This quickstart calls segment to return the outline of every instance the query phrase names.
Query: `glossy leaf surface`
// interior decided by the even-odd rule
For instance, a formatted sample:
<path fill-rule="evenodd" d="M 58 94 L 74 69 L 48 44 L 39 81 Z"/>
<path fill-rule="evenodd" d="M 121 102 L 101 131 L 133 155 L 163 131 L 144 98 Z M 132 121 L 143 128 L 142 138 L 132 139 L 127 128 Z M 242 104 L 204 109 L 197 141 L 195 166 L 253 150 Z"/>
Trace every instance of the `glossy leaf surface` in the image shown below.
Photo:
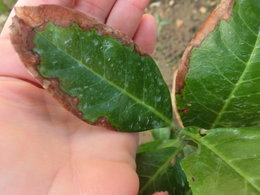
<path fill-rule="evenodd" d="M 38 31 L 35 36 L 34 42 L 36 46 L 34 50 L 40 55 L 41 63 L 38 69 L 41 75 L 45 78 L 59 78 L 61 89 L 68 95 L 79 99 L 78 109 L 83 113 L 83 119 L 90 123 L 94 123 L 100 118 L 104 118 L 115 128 L 121 131 L 139 131 L 161 127 L 170 126 L 172 119 L 171 102 L 168 88 L 161 75 L 158 68 L 150 56 L 140 56 L 140 54 L 136 53 L 133 46 L 125 46 L 115 38 L 107 35 L 102 35 L 95 29 L 84 31 L 75 24 L 69 27 L 59 27 L 49 23 L 43 31 Z"/>
<path fill-rule="evenodd" d="M 236 0 L 234 4 L 232 13 L 229 21 L 222 20 L 213 32 L 202 42 L 201 46 L 192 50 L 184 87 L 179 95 L 177 95 L 177 104 L 184 126 L 197 126 L 205 128 L 255 126 L 260 124 L 260 69 L 260 1 L 256 0 Z"/>
<path fill-rule="evenodd" d="M 143 152 L 137 154 L 137 172 L 139 176 L 140 180 L 140 190 L 139 195 L 150 195 L 156 192 L 161 191 L 167 191 L 171 194 L 175 194 L 182 195 L 189 193 L 189 187 L 184 173 L 180 166 L 180 162 L 183 157 L 180 153 L 179 149 L 175 147 L 164 147 L 158 148 L 151 151 Z M 175 142 L 177 147 L 178 143 L 173 140 L 173 144 Z"/>
<path fill-rule="evenodd" d="M 198 145 L 198 150 L 184 159 L 181 163 L 194 195 L 248 195 L 256 195 L 260 194 L 260 135 L 260 129 L 254 128 L 243 128 L 239 129 L 231 128 L 216 129 L 210 130 L 202 137 L 199 132 L 201 130 L 194 128 L 189 128 L 184 132 L 186 138 L 193 139 Z"/>

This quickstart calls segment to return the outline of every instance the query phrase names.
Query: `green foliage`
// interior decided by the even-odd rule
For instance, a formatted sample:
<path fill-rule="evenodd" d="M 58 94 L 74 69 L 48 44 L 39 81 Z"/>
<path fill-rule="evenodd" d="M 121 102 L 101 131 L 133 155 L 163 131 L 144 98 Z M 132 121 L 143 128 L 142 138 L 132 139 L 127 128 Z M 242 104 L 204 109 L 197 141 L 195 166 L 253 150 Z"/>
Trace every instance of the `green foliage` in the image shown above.
<path fill-rule="evenodd" d="M 0 13 L 5 13 L 9 11 L 8 7 L 1 1 L 0 2 Z"/>
<path fill-rule="evenodd" d="M 55 78 L 59 80 L 61 90 L 70 96 L 77 97 L 79 101 L 78 110 L 82 112 L 84 120 L 93 123 L 101 117 L 105 117 L 111 125 L 122 131 L 140 131 L 152 128 L 157 128 L 153 133 L 155 141 L 141 145 L 138 150 L 137 157 L 137 171 L 140 177 L 140 195 L 149 195 L 157 191 L 167 191 L 171 194 L 185 195 L 189 194 L 200 195 L 255 195 L 260 194 L 260 96 L 260 0 L 235 0 L 233 10 L 229 21 L 220 21 L 215 30 L 208 35 L 201 45 L 193 49 L 188 66 L 188 70 L 185 80 L 185 85 L 180 95 L 176 96 L 178 109 L 186 111 L 179 114 L 186 128 L 176 130 L 173 134 L 168 128 L 158 129 L 163 127 L 172 125 L 172 110 L 169 92 L 157 67 L 151 57 L 138 55 L 133 47 L 124 45 L 112 36 L 101 35 L 94 29 L 84 31 L 75 24 L 69 27 L 59 27 L 49 23 L 45 29 L 36 33 L 34 41 L 36 47 L 34 51 L 40 55 L 41 63 L 38 68 L 39 73 L 46 78 Z"/>
<path fill-rule="evenodd" d="M 232 16 L 229 22 L 225 21 L 221 21 L 219 25 L 215 31 L 209 35 L 199 48 L 193 49 L 190 61 L 188 73 L 185 80 L 186 85 L 181 94 L 177 96 L 177 105 L 180 110 L 188 110 L 188 112 L 180 113 L 183 122 L 185 126 L 198 126 L 204 128 L 227 127 L 255 126 L 260 124 L 260 116 L 259 112 L 260 98 L 260 92 L 259 88 L 260 82 L 260 73 L 259 69 L 260 65 L 260 9 L 260 2 L 253 0 L 236 0 L 234 6 Z"/>
<path fill-rule="evenodd" d="M 0 14 L 5 14 L 9 12 L 12 8 L 13 6 L 17 1 L 18 0 L 7 0 L 9 1 L 5 0 L 0 0 Z"/>
<path fill-rule="evenodd" d="M 180 144 L 178 140 L 169 139 L 163 140 L 165 139 L 160 139 L 158 140 L 157 140 L 150 142 L 145 143 L 139 146 L 138 149 L 137 153 L 148 152 L 148 151 L 152 151 L 156 149 L 160 149 L 172 147 L 175 147 Z"/>
<path fill-rule="evenodd" d="M 139 195 L 150 195 L 157 191 L 167 191 L 171 194 L 175 194 L 182 195 L 189 193 L 189 187 L 185 175 L 180 166 L 180 162 L 183 157 L 180 151 L 181 147 L 179 146 L 178 148 L 174 147 L 158 148 L 151 151 L 142 152 L 137 154 L 137 172 L 140 178 L 140 190 Z M 178 143 L 174 142 L 177 146 Z"/>
<path fill-rule="evenodd" d="M 121 131 L 140 131 L 168 126 L 172 124 L 172 117 L 171 100 L 168 88 L 164 81 L 158 68 L 150 56 L 141 56 L 135 52 L 133 47 L 125 46 L 116 39 L 110 36 L 102 36 L 94 29 L 86 31 L 82 30 L 76 24 L 69 27 L 59 27 L 49 23 L 45 30 L 37 32 L 34 41 L 36 46 L 35 51 L 40 55 L 41 63 L 38 70 L 43 77 L 48 78 L 58 78 L 60 82 L 60 88 L 69 95 L 79 99 L 78 110 L 83 113 L 83 119 L 90 123 L 94 123 L 101 117 L 105 117 L 112 126 Z"/>
<path fill-rule="evenodd" d="M 213 32 L 209 34 L 199 47 L 195 47 L 191 53 L 187 74 L 185 78 L 185 85 L 182 91 L 176 98 L 178 110 L 185 111 L 180 113 L 181 119 L 186 128 L 180 131 L 176 141 L 176 150 L 180 148 L 186 157 L 180 162 L 191 188 L 192 194 L 197 195 L 260 195 L 260 111 L 260 34 L 260 2 L 256 0 L 236 0 L 233 7 L 233 11 L 229 21 L 221 21 Z M 153 170 L 155 166 L 152 160 L 164 159 L 165 152 L 157 149 L 161 147 L 167 149 L 168 134 L 160 130 L 154 130 L 153 135 L 157 140 L 139 147 L 143 154 L 155 152 L 152 157 L 141 158 L 137 155 L 141 185 L 141 193 L 148 194 L 157 191 L 167 190 L 172 194 L 178 194 L 170 190 L 176 185 L 176 175 L 172 175 L 173 170 L 167 170 L 169 180 L 173 182 L 165 188 L 165 179 L 157 175 L 156 185 L 148 187 L 153 182 L 149 179 L 154 172 L 150 171 L 145 172 L 141 170 Z M 201 128 L 208 128 L 212 130 L 206 130 Z M 156 170 L 161 170 L 159 165 Z M 198 126 L 193 128 L 186 126 Z M 214 127 L 224 127 L 217 129 Z M 157 187 L 160 183 L 161 187 Z"/>
<path fill-rule="evenodd" d="M 170 21 L 162 19 L 161 18 L 158 14 L 155 14 L 154 16 L 156 20 L 158 26 L 156 27 L 158 28 L 157 31 L 157 35 L 159 36 L 163 27 L 166 25 L 170 24 Z"/>
<path fill-rule="evenodd" d="M 260 194 L 260 128 L 233 128 L 213 129 L 206 132 L 204 136 L 200 136 L 200 128 L 188 128 L 183 133 L 187 139 L 188 138 L 193 139 L 198 145 L 198 150 L 185 158 L 181 163 L 187 176 L 189 182 L 192 189 L 193 195 L 225 195 L 223 194 L 232 195 L 256 195 Z"/>
<path fill-rule="evenodd" d="M 158 139 L 160 139 L 165 140 L 170 138 L 171 136 L 171 130 L 168 128 L 162 128 L 158 129 L 153 129 L 152 131 L 152 135 L 155 140 Z"/>

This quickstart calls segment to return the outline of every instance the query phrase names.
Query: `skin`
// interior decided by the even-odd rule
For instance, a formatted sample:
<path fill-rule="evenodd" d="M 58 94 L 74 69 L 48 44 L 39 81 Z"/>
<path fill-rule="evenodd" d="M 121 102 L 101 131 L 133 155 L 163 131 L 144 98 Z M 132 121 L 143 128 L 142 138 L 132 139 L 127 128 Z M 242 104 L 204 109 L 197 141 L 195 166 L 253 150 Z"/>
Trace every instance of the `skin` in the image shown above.
<path fill-rule="evenodd" d="M 11 22 L 10 16 L 0 37 L 0 154 L 0 194 L 21 195 L 86 195 L 134 195 L 138 193 L 139 184 L 138 177 L 135 171 L 135 156 L 138 140 L 137 134 L 116 132 L 100 127 L 95 127 L 84 123 L 65 110 L 48 94 L 42 89 L 35 85 L 36 81 L 28 74 L 11 45 L 9 38 L 9 26 Z M 145 51 L 151 54 L 154 48 L 156 37 L 156 23 L 152 15 L 142 14 L 149 0 L 80 0 L 76 1 L 64 0 L 20 0 L 16 5 L 59 4 L 79 10 L 129 35 Z"/>

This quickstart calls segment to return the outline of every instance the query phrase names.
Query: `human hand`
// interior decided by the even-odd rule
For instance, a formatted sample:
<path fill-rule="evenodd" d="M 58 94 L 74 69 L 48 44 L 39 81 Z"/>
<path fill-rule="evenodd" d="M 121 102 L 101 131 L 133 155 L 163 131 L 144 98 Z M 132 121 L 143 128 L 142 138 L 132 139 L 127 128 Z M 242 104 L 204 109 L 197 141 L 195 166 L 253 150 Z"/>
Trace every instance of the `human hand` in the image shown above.
<path fill-rule="evenodd" d="M 138 193 L 138 178 L 135 172 L 135 154 L 138 140 L 136 134 L 115 132 L 101 127 L 96 127 L 86 124 L 65 110 L 42 89 L 36 86 L 36 81 L 27 73 L 12 46 L 8 34 L 11 21 L 9 18 L 0 38 L 0 94 L 0 172 L 1 176 L 0 183 L 0 194 L 15 195 L 74 195 L 78 194 L 103 195 L 133 195 Z M 144 9 L 149 0 L 80 0 L 76 1 L 68 0 L 19 0 L 17 5 L 57 4 L 67 6 L 71 6 L 127 34 L 147 53 L 151 53 L 154 47 L 156 36 L 156 24 L 152 16 L 143 14 Z"/>

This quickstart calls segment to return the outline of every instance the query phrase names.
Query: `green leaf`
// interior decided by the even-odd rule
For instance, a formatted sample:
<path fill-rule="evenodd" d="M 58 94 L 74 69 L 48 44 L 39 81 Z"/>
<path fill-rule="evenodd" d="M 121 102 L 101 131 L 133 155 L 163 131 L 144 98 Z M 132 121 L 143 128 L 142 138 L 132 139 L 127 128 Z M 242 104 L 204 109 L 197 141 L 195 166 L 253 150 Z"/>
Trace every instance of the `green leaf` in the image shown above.
<path fill-rule="evenodd" d="M 177 95 L 177 105 L 184 126 L 198 126 L 204 128 L 227 127 L 232 127 L 255 126 L 260 125 L 260 113 L 259 109 L 260 101 L 260 21 L 260 0 L 236 0 L 229 21 L 222 20 L 216 28 L 204 41 L 198 48 L 195 47 L 192 51 L 185 80 L 185 85 L 180 95 Z M 232 1 L 228 0 L 222 2 L 226 3 Z M 222 15 L 228 15 L 228 11 Z"/>
<path fill-rule="evenodd" d="M 172 147 L 173 147 L 179 144 L 179 140 L 173 139 L 168 139 L 162 140 L 164 139 L 160 139 L 158 140 L 157 140 L 149 142 L 143 144 L 138 147 L 137 153 L 141 153 L 145 152 L 152 151 L 156 150 L 161 149 Z"/>
<path fill-rule="evenodd" d="M 215 129 L 207 131 L 195 128 L 189 128 L 184 131 L 186 138 L 193 139 L 198 145 L 198 150 L 184 159 L 181 163 L 194 195 L 259 195 L 260 193 L 260 128 L 239 128 L 241 129 L 231 128 Z"/>
<path fill-rule="evenodd" d="M 137 155 L 137 172 L 139 176 L 140 180 L 140 190 L 139 195 L 150 195 L 155 192 L 162 191 L 167 191 L 171 194 L 175 194 L 182 195 L 189 193 L 189 187 L 187 182 L 186 177 L 180 166 L 180 160 L 183 158 L 180 152 L 180 148 L 172 147 L 165 147 L 167 148 L 162 148 L 151 151 L 139 153 Z M 177 141 L 175 146 L 178 146 Z"/>
<path fill-rule="evenodd" d="M 171 125 L 172 118 L 171 103 L 169 91 L 160 73 L 158 68 L 150 56 L 141 56 L 134 51 L 134 47 L 130 46 L 125 46 L 113 37 L 99 34 L 97 30 L 93 29 L 86 31 L 82 30 L 75 24 L 69 27 L 59 27 L 49 23 L 45 30 L 37 32 L 35 38 L 36 51 L 41 57 L 41 63 L 38 69 L 41 75 L 46 78 L 58 78 L 60 82 L 60 86 L 63 91 L 70 96 L 79 98 L 78 108 L 83 114 L 83 119 L 90 123 L 94 123 L 101 117 L 105 117 L 112 126 L 121 131 L 139 131 Z"/>
<path fill-rule="evenodd" d="M 172 125 L 172 110 L 170 92 L 158 68 L 152 58 L 146 54 L 128 37 L 124 34 L 109 27 L 75 10 L 55 5 L 42 5 L 35 7 L 15 7 L 16 15 L 13 19 L 11 38 L 14 46 L 28 70 L 42 85 L 46 89 L 66 108 L 81 119 L 91 124 L 104 126 L 123 131 L 140 131 L 157 128 L 160 128 Z"/>
<path fill-rule="evenodd" d="M 160 128 L 158 129 L 152 129 L 152 135 L 155 140 L 158 139 L 170 139 L 171 134 L 171 130 L 168 128 Z"/>

